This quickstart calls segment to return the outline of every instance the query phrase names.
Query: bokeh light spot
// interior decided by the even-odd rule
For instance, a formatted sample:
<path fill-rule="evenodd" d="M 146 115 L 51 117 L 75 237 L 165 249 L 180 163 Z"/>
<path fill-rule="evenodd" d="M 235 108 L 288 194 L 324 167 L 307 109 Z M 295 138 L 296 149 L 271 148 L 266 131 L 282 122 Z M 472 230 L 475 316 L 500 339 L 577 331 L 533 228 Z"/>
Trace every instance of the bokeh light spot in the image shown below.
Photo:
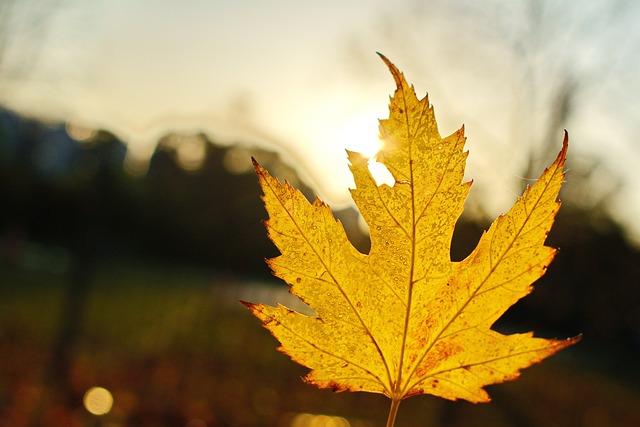
<path fill-rule="evenodd" d="M 145 175 L 149 168 L 149 161 L 155 150 L 155 145 L 151 144 L 128 144 L 126 155 L 124 161 L 124 169 L 131 177 L 140 177 Z"/>
<path fill-rule="evenodd" d="M 206 156 L 206 142 L 199 138 L 190 138 L 181 142 L 177 147 L 177 157 L 179 165 L 186 171 L 195 171 L 201 168 Z"/>
<path fill-rule="evenodd" d="M 224 156 L 223 161 L 223 165 L 228 172 L 237 175 L 247 173 L 253 171 L 253 166 L 251 160 L 251 156 L 252 154 L 250 150 L 244 147 L 230 147 Z"/>
<path fill-rule="evenodd" d="M 65 127 L 66 132 L 70 137 L 76 141 L 81 142 L 91 142 L 97 134 L 96 130 L 88 127 L 86 127 L 69 122 L 66 122 Z"/>
<path fill-rule="evenodd" d="M 349 421 L 341 417 L 318 414 L 301 413 L 296 415 L 292 418 L 290 426 L 293 427 L 351 427 Z"/>
<path fill-rule="evenodd" d="M 107 389 L 100 387 L 92 387 L 84 394 L 83 403 L 87 411 L 95 415 L 102 415 L 107 414 L 111 410 L 113 403 L 113 398 L 111 393 Z"/>

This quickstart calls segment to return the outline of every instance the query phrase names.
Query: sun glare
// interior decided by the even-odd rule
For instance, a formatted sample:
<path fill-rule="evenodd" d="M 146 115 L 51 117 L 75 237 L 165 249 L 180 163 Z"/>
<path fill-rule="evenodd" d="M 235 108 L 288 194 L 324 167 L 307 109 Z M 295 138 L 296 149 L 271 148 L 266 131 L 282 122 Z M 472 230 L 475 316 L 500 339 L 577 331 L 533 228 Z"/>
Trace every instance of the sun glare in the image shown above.
<path fill-rule="evenodd" d="M 342 146 L 351 151 L 358 152 L 369 158 L 374 156 L 380 148 L 380 141 L 377 134 L 378 122 L 376 118 L 365 116 L 361 116 L 345 124 L 343 128 L 338 131 L 337 135 L 338 143 Z"/>
<path fill-rule="evenodd" d="M 378 185 L 384 184 L 393 185 L 394 180 L 389 171 L 381 164 L 375 161 L 375 156 L 381 148 L 381 142 L 378 135 L 378 120 L 372 116 L 361 116 L 349 122 L 338 132 L 337 136 L 339 144 L 348 150 L 358 152 L 369 158 L 369 169 Z"/>

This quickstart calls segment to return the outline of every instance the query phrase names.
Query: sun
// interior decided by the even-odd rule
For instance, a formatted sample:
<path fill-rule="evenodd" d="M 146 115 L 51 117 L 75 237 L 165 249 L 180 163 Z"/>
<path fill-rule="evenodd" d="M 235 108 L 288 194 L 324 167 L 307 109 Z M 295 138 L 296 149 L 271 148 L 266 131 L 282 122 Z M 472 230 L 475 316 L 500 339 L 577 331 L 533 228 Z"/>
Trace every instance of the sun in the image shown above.
<path fill-rule="evenodd" d="M 394 180 L 387 168 L 375 160 L 375 156 L 382 147 L 382 143 L 377 132 L 378 128 L 378 119 L 374 116 L 366 116 L 362 115 L 355 118 L 347 122 L 337 133 L 338 142 L 346 149 L 360 153 L 369 158 L 368 166 L 371 173 L 378 185 L 384 184 L 393 185 Z"/>
<path fill-rule="evenodd" d="M 378 136 L 378 120 L 373 116 L 365 116 L 363 115 L 346 122 L 344 126 L 338 130 L 336 136 L 338 144 L 346 149 L 360 153 L 369 158 L 375 157 L 381 146 L 381 142 Z"/>

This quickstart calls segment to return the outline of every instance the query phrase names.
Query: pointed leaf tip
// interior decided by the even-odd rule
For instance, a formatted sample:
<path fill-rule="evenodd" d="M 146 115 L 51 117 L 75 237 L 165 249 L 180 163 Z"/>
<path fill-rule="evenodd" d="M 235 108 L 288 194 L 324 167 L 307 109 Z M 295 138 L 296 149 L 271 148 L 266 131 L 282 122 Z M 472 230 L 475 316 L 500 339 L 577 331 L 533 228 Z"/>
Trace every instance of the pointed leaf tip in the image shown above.
<path fill-rule="evenodd" d="M 568 133 L 565 129 L 563 138 L 562 147 L 556 158 L 554 162 L 554 165 L 559 165 L 557 166 L 563 167 L 566 161 L 566 158 L 568 150 Z"/>
<path fill-rule="evenodd" d="M 563 147 L 561 151 L 561 152 L 563 155 L 563 157 L 566 157 L 566 154 L 568 150 L 568 133 L 566 129 L 564 131 L 563 143 Z"/>
<path fill-rule="evenodd" d="M 257 173 L 260 174 L 260 171 L 261 167 L 255 158 L 252 156 L 251 158 L 252 164 Z"/>
<path fill-rule="evenodd" d="M 268 175 L 268 173 L 259 163 L 254 157 L 251 157 L 253 166 L 258 176 L 259 177 L 263 177 L 267 175 Z"/>
<path fill-rule="evenodd" d="M 398 88 L 401 88 L 404 80 L 403 74 L 399 70 L 388 58 L 378 51 L 377 53 L 380 57 L 385 63 L 388 67 L 393 76 L 395 81 Z"/>

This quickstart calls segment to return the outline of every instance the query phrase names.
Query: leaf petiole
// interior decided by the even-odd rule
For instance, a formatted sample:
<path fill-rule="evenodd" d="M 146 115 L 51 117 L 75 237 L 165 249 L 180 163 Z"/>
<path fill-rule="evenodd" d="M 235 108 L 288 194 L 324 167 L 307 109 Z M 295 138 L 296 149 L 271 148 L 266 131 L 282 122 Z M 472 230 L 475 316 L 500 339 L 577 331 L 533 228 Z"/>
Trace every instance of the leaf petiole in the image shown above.
<path fill-rule="evenodd" d="M 395 423 L 395 421 L 401 399 L 395 400 L 397 399 L 392 399 L 392 402 L 387 422 L 386 427 L 394 427 Z"/>

